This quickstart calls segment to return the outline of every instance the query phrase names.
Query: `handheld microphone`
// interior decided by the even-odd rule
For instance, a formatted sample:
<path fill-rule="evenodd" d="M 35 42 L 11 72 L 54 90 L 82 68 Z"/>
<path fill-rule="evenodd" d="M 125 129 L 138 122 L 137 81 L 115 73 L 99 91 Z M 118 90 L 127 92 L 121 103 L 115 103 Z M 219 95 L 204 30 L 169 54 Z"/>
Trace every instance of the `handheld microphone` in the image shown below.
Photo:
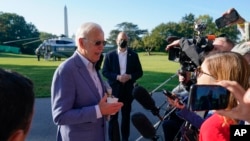
<path fill-rule="evenodd" d="M 131 119 L 133 124 L 143 137 L 149 139 L 155 140 L 157 139 L 156 135 L 156 131 L 153 125 L 152 124 L 145 115 L 139 112 L 138 112 L 134 114 L 133 114 Z"/>
<path fill-rule="evenodd" d="M 136 88 L 135 86 L 132 93 L 135 99 L 146 109 L 151 111 L 153 115 L 159 116 L 157 117 L 161 120 L 163 120 L 163 119 L 159 114 L 159 109 L 155 106 L 155 102 L 147 91 L 147 90 L 140 86 L 136 86 Z"/>

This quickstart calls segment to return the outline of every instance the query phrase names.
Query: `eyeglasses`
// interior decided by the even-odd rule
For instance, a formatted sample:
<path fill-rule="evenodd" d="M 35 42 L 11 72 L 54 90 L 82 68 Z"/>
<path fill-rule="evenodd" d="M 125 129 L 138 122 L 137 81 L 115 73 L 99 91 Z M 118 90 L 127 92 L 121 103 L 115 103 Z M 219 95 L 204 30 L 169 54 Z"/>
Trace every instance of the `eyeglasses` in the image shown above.
<path fill-rule="evenodd" d="M 216 77 L 214 77 L 210 74 L 203 71 L 200 66 L 196 68 L 195 73 L 196 77 L 198 77 L 202 75 L 200 74 L 204 74 L 214 78 Z"/>
<path fill-rule="evenodd" d="M 105 46 L 107 42 L 105 41 L 95 41 L 84 38 L 83 39 L 91 42 L 94 43 L 95 46 L 100 46 L 102 43 L 104 47 Z"/>

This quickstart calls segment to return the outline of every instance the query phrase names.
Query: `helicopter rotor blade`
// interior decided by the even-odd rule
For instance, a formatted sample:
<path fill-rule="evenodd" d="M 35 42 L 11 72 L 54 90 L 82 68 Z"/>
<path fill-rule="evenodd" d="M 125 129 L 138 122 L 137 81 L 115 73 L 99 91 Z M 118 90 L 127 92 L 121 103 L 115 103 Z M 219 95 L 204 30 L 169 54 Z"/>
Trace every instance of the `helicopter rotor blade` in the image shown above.
<path fill-rule="evenodd" d="M 39 39 L 37 40 L 31 41 L 23 44 L 21 45 L 26 45 L 40 41 L 42 40 Z"/>
<path fill-rule="evenodd" d="M 39 37 L 34 38 L 22 39 L 15 40 L 3 42 L 3 44 L 5 44 L 17 42 L 29 40 L 39 39 Z"/>

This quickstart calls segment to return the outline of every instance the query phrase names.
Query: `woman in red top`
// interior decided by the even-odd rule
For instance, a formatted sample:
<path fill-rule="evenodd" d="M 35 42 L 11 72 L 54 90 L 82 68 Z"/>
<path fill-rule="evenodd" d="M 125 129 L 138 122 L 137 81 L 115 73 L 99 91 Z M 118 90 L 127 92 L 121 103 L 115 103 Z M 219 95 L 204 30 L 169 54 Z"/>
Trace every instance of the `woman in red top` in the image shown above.
<path fill-rule="evenodd" d="M 224 52 L 222 53 L 217 53 L 206 57 L 200 68 L 197 71 L 197 84 L 214 84 L 219 81 L 224 80 L 229 80 L 238 82 L 245 90 L 249 87 L 250 68 L 248 64 L 244 57 L 237 53 L 229 52 Z M 219 115 L 215 113 L 203 122 L 200 129 L 199 141 L 229 141 L 230 135 L 230 125 L 237 124 L 239 123 L 239 120 L 234 119 L 224 116 Z M 237 101 L 231 93 L 229 103 L 226 109 L 227 111 L 237 106 Z"/>

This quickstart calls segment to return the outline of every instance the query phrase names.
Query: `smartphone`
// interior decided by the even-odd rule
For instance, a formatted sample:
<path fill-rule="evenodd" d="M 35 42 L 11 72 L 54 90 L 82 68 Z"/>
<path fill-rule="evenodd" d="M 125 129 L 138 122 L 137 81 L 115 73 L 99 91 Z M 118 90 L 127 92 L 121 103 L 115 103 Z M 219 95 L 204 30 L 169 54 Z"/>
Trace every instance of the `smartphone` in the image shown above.
<path fill-rule="evenodd" d="M 217 85 L 198 85 L 194 84 L 196 85 L 192 85 L 190 91 L 190 95 L 188 103 L 192 111 L 203 111 L 216 110 L 223 109 L 227 108 L 229 100 L 230 94 L 230 92 L 225 88 L 221 86 Z"/>
<path fill-rule="evenodd" d="M 163 90 L 163 94 L 169 98 L 173 100 L 178 99 L 178 103 L 179 102 L 180 105 L 184 105 L 183 104 L 182 100 L 179 99 L 178 98 L 176 95 L 174 95 L 170 92 L 166 90 Z"/>
<path fill-rule="evenodd" d="M 173 100 L 175 100 L 177 97 L 170 92 L 166 90 L 163 90 L 163 94 L 169 98 Z"/>
<path fill-rule="evenodd" d="M 228 25 L 229 24 L 234 22 L 238 20 L 239 19 L 239 15 L 237 11 L 235 10 L 236 9 L 232 10 L 230 14 L 224 15 L 221 17 L 215 20 L 216 25 L 218 28 L 222 28 Z"/>

